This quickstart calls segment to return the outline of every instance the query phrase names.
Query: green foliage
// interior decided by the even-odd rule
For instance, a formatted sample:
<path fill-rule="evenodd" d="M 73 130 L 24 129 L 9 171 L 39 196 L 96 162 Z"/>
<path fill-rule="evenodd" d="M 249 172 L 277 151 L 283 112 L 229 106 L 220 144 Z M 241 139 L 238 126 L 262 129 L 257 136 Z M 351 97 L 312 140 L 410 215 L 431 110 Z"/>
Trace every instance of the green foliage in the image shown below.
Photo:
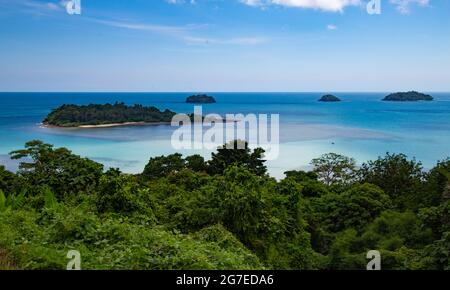
<path fill-rule="evenodd" d="M 178 172 L 185 168 L 186 162 L 182 157 L 182 155 L 177 153 L 178 154 L 174 154 L 167 156 L 163 156 L 151 158 L 145 168 L 142 175 L 146 180 L 155 179 L 168 176 L 170 174 Z"/>
<path fill-rule="evenodd" d="M 373 245 L 374 248 L 378 248 L 393 251 L 397 250 L 404 246 L 411 248 L 421 248 L 432 241 L 432 233 L 430 229 L 423 228 L 420 221 L 414 213 L 410 211 L 404 212 L 398 212 L 389 210 L 384 212 L 370 224 L 362 235 L 368 245 Z"/>
<path fill-rule="evenodd" d="M 25 202 L 25 192 L 21 192 L 19 195 L 11 194 L 7 196 L 6 197 L 4 193 L 0 188 L 0 212 L 3 212 L 9 210 L 15 210 L 20 209 L 24 206 Z"/>
<path fill-rule="evenodd" d="M 400 92 L 391 94 L 387 96 L 382 100 L 385 101 L 398 101 L 402 102 L 415 101 L 432 101 L 435 99 L 430 95 L 421 93 L 414 91 L 411 91 L 407 92 Z"/>
<path fill-rule="evenodd" d="M 317 181 L 319 177 L 317 173 L 315 172 L 296 171 L 286 171 L 285 174 L 287 178 L 291 178 L 295 180 L 297 182 L 302 182 L 306 181 L 315 180 Z"/>
<path fill-rule="evenodd" d="M 296 182 L 302 186 L 302 195 L 305 197 L 316 197 L 324 195 L 329 193 L 329 187 L 323 183 L 318 180 L 319 176 L 316 172 L 293 171 L 285 172 L 286 178 Z"/>
<path fill-rule="evenodd" d="M 431 231 L 423 229 L 417 217 L 411 212 L 406 212 L 402 213 L 393 211 L 385 211 L 367 227 L 365 231 L 360 234 L 355 229 L 348 229 L 337 234 L 330 250 L 330 269 L 364 269 L 364 265 L 368 263 L 364 258 L 366 253 L 370 250 L 376 249 L 380 251 L 382 256 L 382 269 L 427 269 L 427 267 L 421 259 L 421 248 L 432 241 Z"/>
<path fill-rule="evenodd" d="M 442 234 L 442 238 L 436 241 L 432 244 L 427 246 L 424 251 L 422 259 L 424 263 L 428 269 L 437 270 L 450 270 L 450 232 L 446 232 Z"/>
<path fill-rule="evenodd" d="M 417 203 L 416 195 L 421 195 L 421 190 L 420 186 L 424 176 L 421 163 L 414 160 L 408 160 L 405 154 L 388 154 L 383 158 L 379 158 L 375 161 L 371 161 L 363 165 L 360 171 L 362 181 L 365 182 L 375 184 L 384 190 L 392 199 L 395 205 L 400 208 L 414 207 Z"/>
<path fill-rule="evenodd" d="M 43 188 L 44 202 L 44 209 L 56 209 L 58 206 L 59 205 L 57 200 L 54 194 L 50 188 L 46 186 Z"/>
<path fill-rule="evenodd" d="M 426 175 L 426 180 L 422 194 L 416 197 L 416 202 L 424 207 L 429 206 L 436 206 L 445 200 L 450 200 L 450 159 L 443 161 L 439 162 L 436 167 L 429 171 Z"/>
<path fill-rule="evenodd" d="M 198 155 L 194 155 L 186 157 L 186 167 L 191 170 L 193 171 L 200 172 L 205 172 L 207 169 L 207 163 L 206 165 L 205 160 L 202 156 Z"/>
<path fill-rule="evenodd" d="M 450 201 L 446 201 L 438 206 L 434 207 L 422 208 L 419 212 L 419 217 L 422 221 L 424 225 L 427 229 L 431 229 L 434 234 L 435 238 L 438 239 L 442 236 L 444 232 L 450 232 Z"/>
<path fill-rule="evenodd" d="M 122 218 L 109 218 L 101 219 L 98 215 L 83 208 L 74 208 L 60 207 L 59 209 L 44 212 L 42 217 L 38 214 L 18 211 L 0 215 L 0 248 L 6 249 L 14 255 L 18 263 L 28 269 L 65 269 L 67 262 L 65 256 L 68 250 L 77 249 L 82 255 L 82 269 L 182 269 L 186 270 L 211 269 L 263 269 L 258 259 L 232 236 L 223 229 L 219 229 L 222 234 L 212 237 L 208 229 L 192 235 L 185 235 L 168 232 L 161 228 L 152 228 L 147 225 L 139 225 Z"/>
<path fill-rule="evenodd" d="M 380 250 L 382 255 L 382 269 L 449 269 L 450 203 L 448 198 L 450 170 L 450 161 L 443 161 L 428 172 L 423 172 L 420 163 L 406 159 L 405 155 L 390 155 L 365 164 L 359 172 L 362 183 L 355 182 L 354 160 L 335 154 L 325 155 L 313 161 L 315 172 L 294 171 L 286 172 L 286 178 L 279 181 L 267 176 L 262 149 L 250 150 L 245 142 L 242 149 L 232 150 L 223 145 L 208 163 L 199 154 L 184 158 L 179 154 L 151 158 L 141 175 L 125 174 L 114 168 L 104 172 L 101 165 L 73 154 L 65 148 L 57 148 L 39 141 L 26 143 L 25 149 L 12 152 L 12 158 L 23 159 L 19 173 L 10 173 L 0 166 L 0 268 L 27 269 L 65 269 L 67 262 L 66 251 L 77 250 L 82 253 L 82 269 L 229 269 L 365 269 L 367 250 Z M 239 140 L 227 145 L 239 145 Z"/>
<path fill-rule="evenodd" d="M 177 153 L 172 155 L 156 157 L 150 159 L 143 172 L 142 176 L 144 180 L 152 180 L 164 177 L 168 177 L 172 175 L 175 175 L 180 172 L 187 169 L 196 172 L 206 172 L 208 168 L 206 163 L 203 157 L 199 155 L 195 155 L 189 156 L 184 159 L 183 160 L 182 155 Z"/>
<path fill-rule="evenodd" d="M 245 168 L 236 166 L 231 166 L 221 176 L 217 175 L 206 184 L 195 190 L 190 194 L 184 193 L 181 200 L 177 198 L 173 201 L 179 206 L 174 216 L 177 222 L 176 227 L 193 231 L 219 223 L 235 235 L 250 249 L 257 253 L 261 260 L 275 268 L 290 269 L 315 268 L 314 253 L 310 246 L 308 233 L 304 229 L 304 222 L 297 214 L 297 203 L 300 198 L 301 188 L 296 182 L 279 186 L 272 179 L 262 179 Z"/>
<path fill-rule="evenodd" d="M 19 192 L 22 189 L 20 177 L 11 172 L 6 170 L 5 167 L 0 165 L 0 190 L 2 190 L 7 193 Z"/>
<path fill-rule="evenodd" d="M 348 229 L 344 231 L 337 234 L 333 243 L 330 248 L 329 255 L 329 262 L 327 266 L 328 269 L 339 270 L 359 270 L 364 269 L 367 262 L 365 258 L 365 254 L 364 249 L 361 249 L 361 244 L 358 238 L 358 232 L 354 229 Z"/>
<path fill-rule="evenodd" d="M 384 210 L 390 207 L 390 198 L 379 187 L 369 184 L 357 185 L 346 191 L 341 194 L 331 193 L 324 195 L 311 201 L 314 211 L 314 218 L 320 226 L 325 228 L 327 232 L 338 232 L 350 228 L 361 230 Z"/>
<path fill-rule="evenodd" d="M 105 212 L 128 214 L 135 212 L 144 212 L 151 218 L 153 218 L 151 208 L 146 206 L 145 201 L 144 203 L 146 190 L 142 189 L 133 176 L 121 174 L 119 170 L 111 169 L 101 177 L 97 195 L 96 196 L 96 207 L 100 213 L 107 213 Z"/>
<path fill-rule="evenodd" d="M 108 104 L 103 105 L 91 104 L 86 106 L 70 105 L 64 105 L 54 110 L 48 115 L 44 121 L 45 124 L 62 127 L 75 127 L 85 125 L 94 125 L 111 124 L 133 122 L 146 122 L 150 123 L 161 122 L 170 122 L 176 113 L 169 110 L 161 111 L 155 107 L 147 107 L 140 105 L 128 106 L 123 103 L 116 103 L 112 105 Z"/>
<path fill-rule="evenodd" d="M 21 162 L 19 176 L 21 176 L 27 184 L 29 189 L 32 190 L 43 185 L 49 186 L 58 198 L 63 198 L 68 195 L 84 192 L 88 193 L 95 191 L 98 184 L 99 179 L 103 172 L 103 166 L 93 161 L 73 154 L 65 148 L 60 148 L 54 149 L 52 145 L 47 144 L 36 140 L 26 143 L 25 149 L 15 151 L 10 153 L 12 159 L 21 159 L 25 158 L 25 161 Z"/>
<path fill-rule="evenodd" d="M 267 172 L 267 168 L 264 164 L 266 160 L 263 160 L 265 151 L 261 148 L 257 148 L 252 151 L 249 147 L 248 141 L 235 140 L 226 144 L 217 150 L 217 153 L 212 153 L 212 158 L 209 162 L 209 172 L 212 174 L 222 174 L 229 166 L 239 166 L 247 168 L 251 172 L 259 176 L 264 176 Z"/>
<path fill-rule="evenodd" d="M 0 211 L 5 211 L 7 209 L 6 198 L 2 190 L 0 190 Z"/>

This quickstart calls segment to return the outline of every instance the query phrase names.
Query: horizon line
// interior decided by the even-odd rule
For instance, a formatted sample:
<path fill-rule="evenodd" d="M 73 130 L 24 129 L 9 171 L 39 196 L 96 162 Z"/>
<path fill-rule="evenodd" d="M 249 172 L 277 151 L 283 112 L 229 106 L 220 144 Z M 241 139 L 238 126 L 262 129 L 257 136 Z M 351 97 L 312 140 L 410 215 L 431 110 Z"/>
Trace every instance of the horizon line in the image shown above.
<path fill-rule="evenodd" d="M 450 93 L 450 89 L 447 91 L 440 90 L 438 91 L 416 90 L 413 89 L 409 90 L 401 90 L 393 91 L 395 90 L 375 91 L 370 90 L 368 91 L 347 91 L 343 90 L 337 91 L 330 90 L 322 91 L 264 91 L 0 91 L 0 94 L 17 93 L 21 94 L 32 93 L 44 93 L 55 94 L 62 93 L 60 94 L 75 93 L 96 93 L 100 94 L 109 93 L 117 93 L 124 94 L 128 93 L 137 94 L 158 94 L 156 93 L 166 94 L 173 93 L 171 94 L 180 93 L 196 94 L 211 93 L 215 93 L 219 94 L 228 93 L 247 93 L 251 94 L 262 93 L 283 93 L 287 94 L 296 93 L 381 93 L 404 92 L 415 91 L 419 92 L 432 93 Z"/>

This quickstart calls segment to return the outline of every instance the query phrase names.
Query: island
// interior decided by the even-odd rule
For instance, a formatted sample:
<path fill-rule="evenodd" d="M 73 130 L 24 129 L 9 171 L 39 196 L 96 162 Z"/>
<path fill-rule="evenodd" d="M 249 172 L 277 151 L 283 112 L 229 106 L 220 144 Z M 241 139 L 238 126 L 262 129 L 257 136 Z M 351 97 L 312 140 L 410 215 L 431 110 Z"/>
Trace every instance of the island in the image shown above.
<path fill-rule="evenodd" d="M 341 100 L 337 97 L 333 95 L 329 94 L 322 96 L 320 100 L 318 101 L 321 102 L 341 102 Z"/>
<path fill-rule="evenodd" d="M 400 92 L 391 94 L 387 96 L 383 99 L 383 101 L 404 102 L 428 101 L 433 101 L 434 99 L 432 96 L 414 91 L 409 91 L 411 92 Z"/>
<path fill-rule="evenodd" d="M 128 106 L 122 102 L 113 104 L 99 104 L 81 105 L 65 104 L 51 111 L 47 116 L 43 122 L 44 126 L 50 127 L 79 128 L 94 128 L 137 125 L 158 124 L 170 124 L 176 113 L 169 110 L 161 111 L 155 107 L 147 107 L 140 105 Z"/>
<path fill-rule="evenodd" d="M 200 94 L 198 95 L 193 95 L 189 97 L 186 99 L 186 103 L 203 104 L 207 104 L 216 103 L 216 101 L 214 98 L 214 97 L 206 95 L 207 94 Z"/>

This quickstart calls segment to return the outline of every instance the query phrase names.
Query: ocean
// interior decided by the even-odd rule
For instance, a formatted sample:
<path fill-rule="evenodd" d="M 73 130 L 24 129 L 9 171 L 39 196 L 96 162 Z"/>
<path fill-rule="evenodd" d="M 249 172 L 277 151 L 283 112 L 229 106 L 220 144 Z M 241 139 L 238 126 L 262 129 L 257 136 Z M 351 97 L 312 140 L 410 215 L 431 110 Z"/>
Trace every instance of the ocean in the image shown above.
<path fill-rule="evenodd" d="M 343 101 L 339 103 L 321 103 L 317 101 L 324 93 L 211 93 L 217 100 L 216 104 L 203 105 L 203 114 L 216 113 L 221 115 L 230 114 L 280 114 L 280 153 L 278 158 L 267 163 L 271 176 L 280 178 L 286 170 L 309 169 L 311 160 L 325 153 L 334 152 L 355 158 L 359 164 L 383 156 L 386 152 L 403 153 L 422 162 L 426 169 L 433 167 L 438 161 L 450 157 L 450 93 L 429 93 L 436 98 L 434 102 L 393 103 L 380 100 L 389 93 L 335 93 Z M 37 139 L 53 144 L 58 147 L 66 147 L 81 156 L 90 158 L 103 164 L 107 167 L 117 167 L 127 173 L 140 173 L 150 157 L 170 154 L 178 151 L 172 148 L 170 140 L 175 128 L 168 125 L 124 127 L 93 129 L 65 129 L 45 128 L 39 125 L 45 117 L 52 109 L 64 104 L 113 103 L 117 101 L 131 105 L 140 104 L 171 110 L 181 113 L 192 113 L 194 105 L 185 103 L 185 98 L 193 93 L 0 93 L 0 164 L 4 165 L 10 170 L 17 170 L 17 162 L 11 161 L 8 156 L 9 151 L 21 149 L 26 141 Z M 200 154 L 208 158 L 211 152 L 207 150 L 182 150 L 183 155 Z"/>

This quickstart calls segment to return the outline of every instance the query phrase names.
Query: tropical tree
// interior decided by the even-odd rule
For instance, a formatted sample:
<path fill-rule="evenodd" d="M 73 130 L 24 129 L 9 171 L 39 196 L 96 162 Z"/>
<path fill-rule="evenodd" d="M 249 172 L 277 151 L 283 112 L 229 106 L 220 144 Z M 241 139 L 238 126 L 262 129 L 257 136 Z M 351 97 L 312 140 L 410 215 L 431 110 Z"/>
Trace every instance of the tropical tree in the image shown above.
<path fill-rule="evenodd" d="M 265 163 L 264 156 L 265 151 L 261 148 L 257 148 L 252 151 L 249 147 L 248 141 L 235 140 L 228 143 L 217 149 L 217 153 L 213 153 L 211 159 L 208 164 L 208 169 L 211 174 L 222 174 L 229 166 L 238 166 L 246 168 L 251 172 L 259 176 L 264 176 L 267 172 L 267 167 L 263 164 Z"/>
<path fill-rule="evenodd" d="M 145 167 L 142 176 L 145 179 L 150 180 L 168 176 L 170 174 L 176 173 L 182 170 L 186 167 L 186 161 L 183 159 L 181 154 L 177 153 L 171 155 L 165 156 L 161 156 L 150 159 L 148 163 Z"/>
<path fill-rule="evenodd" d="M 330 153 L 321 156 L 321 158 L 313 159 L 311 163 L 314 167 L 314 172 L 317 173 L 319 180 L 323 181 L 327 185 L 339 185 L 346 184 L 352 181 L 355 176 L 356 162 L 353 158 L 348 157 L 334 153 Z"/>
<path fill-rule="evenodd" d="M 83 192 L 91 193 L 95 191 L 99 180 L 103 172 L 103 165 L 88 159 L 72 154 L 72 152 L 65 148 L 60 148 L 54 149 L 52 145 L 43 143 L 44 142 L 36 140 L 25 143 L 25 149 L 14 151 L 10 153 L 12 159 L 24 160 L 20 164 L 20 168 L 19 175 L 25 178 L 31 189 L 44 185 L 50 186 L 50 187 L 60 199 L 66 195 Z"/>
<path fill-rule="evenodd" d="M 186 162 L 186 167 L 191 170 L 194 171 L 198 172 L 202 172 L 207 170 L 207 165 L 204 158 L 200 155 L 193 155 L 185 158 Z"/>
<path fill-rule="evenodd" d="M 316 220 L 322 228 L 329 232 L 338 232 L 350 228 L 361 230 L 369 223 L 377 217 L 382 212 L 391 207 L 391 202 L 389 196 L 384 193 L 379 187 L 371 184 L 357 185 L 340 194 L 334 193 L 333 192 L 312 200 L 312 204 Z"/>
<path fill-rule="evenodd" d="M 0 190 L 2 190 L 7 193 L 12 193 L 20 190 L 22 186 L 20 185 L 21 181 L 19 177 L 15 174 L 7 170 L 6 170 L 4 166 L 0 166 Z"/>
<path fill-rule="evenodd" d="M 374 161 L 370 161 L 362 165 L 360 172 L 362 182 L 372 183 L 378 186 L 391 197 L 397 207 L 401 208 L 421 206 L 417 204 L 417 200 L 422 193 L 422 183 L 424 179 L 422 164 L 414 159 L 408 160 L 407 156 L 403 154 L 393 154 L 387 153 L 385 157 L 381 158 L 381 157 Z"/>

